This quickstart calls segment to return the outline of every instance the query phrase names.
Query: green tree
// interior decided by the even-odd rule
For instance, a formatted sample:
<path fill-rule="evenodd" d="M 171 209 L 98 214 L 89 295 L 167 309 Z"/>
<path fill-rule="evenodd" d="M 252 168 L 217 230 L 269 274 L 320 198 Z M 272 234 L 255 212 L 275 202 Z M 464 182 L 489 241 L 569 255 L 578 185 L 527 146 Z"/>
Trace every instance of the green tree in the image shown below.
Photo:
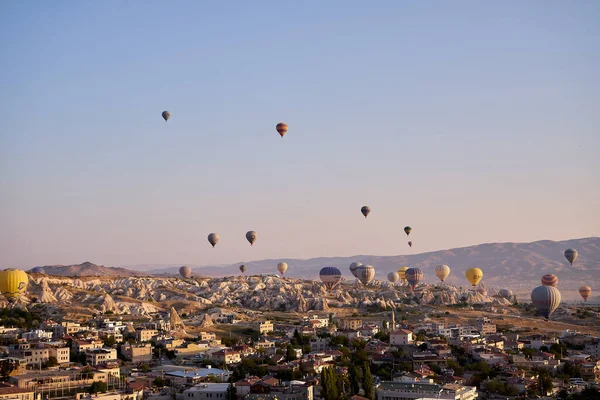
<path fill-rule="evenodd" d="M 166 381 L 165 379 L 161 377 L 156 377 L 158 378 L 154 379 L 153 384 L 158 387 L 163 387 L 167 385 Z"/>
<path fill-rule="evenodd" d="M 337 381 L 337 376 L 332 368 L 323 368 L 321 374 L 321 385 L 322 389 L 321 394 L 324 400 L 339 400 L 339 395 Z"/>
<path fill-rule="evenodd" d="M 57 358 L 53 356 L 50 356 L 48 360 L 47 365 L 49 367 L 54 367 L 58 365 Z"/>
<path fill-rule="evenodd" d="M 226 397 L 227 400 L 236 400 L 236 389 L 232 382 L 230 384 L 227 390 Z"/>
<path fill-rule="evenodd" d="M 351 385 L 351 395 L 355 395 L 359 393 L 360 387 L 359 383 L 362 376 L 359 372 L 359 370 L 353 363 L 349 368 L 348 372 Z"/>
<path fill-rule="evenodd" d="M 292 345 L 290 344 L 288 344 L 286 351 L 286 361 L 292 361 L 297 359 L 296 354 L 294 349 Z"/>
<path fill-rule="evenodd" d="M 106 393 L 108 390 L 107 384 L 105 382 L 95 381 L 97 382 L 93 382 L 91 386 L 89 387 L 88 391 L 93 394 L 100 393 Z"/>
<path fill-rule="evenodd" d="M 108 347 L 112 347 L 116 344 L 116 340 L 114 336 L 114 335 L 112 336 L 105 336 L 101 337 L 101 339 L 104 343 L 104 345 Z"/>
<path fill-rule="evenodd" d="M 374 386 L 369 364 L 364 362 L 363 367 L 363 375 L 362 384 L 364 393 L 364 397 L 365 397 L 371 400 L 374 400 Z"/>

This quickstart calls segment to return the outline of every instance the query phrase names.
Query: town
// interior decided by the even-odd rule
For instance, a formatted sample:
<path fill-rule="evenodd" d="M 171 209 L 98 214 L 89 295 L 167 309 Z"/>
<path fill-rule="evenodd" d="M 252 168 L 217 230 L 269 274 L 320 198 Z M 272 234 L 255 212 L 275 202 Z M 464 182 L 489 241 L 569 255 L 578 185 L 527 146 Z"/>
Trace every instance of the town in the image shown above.
<path fill-rule="evenodd" d="M 523 398 L 597 399 L 600 393 L 600 338 L 567 330 L 553 335 L 536 333 L 536 329 L 499 329 L 492 318 L 480 317 L 467 324 L 449 324 L 442 318 L 424 318 L 418 323 L 408 323 L 403 311 L 338 317 L 335 313 L 306 313 L 296 321 L 263 319 L 258 312 L 254 321 L 238 321 L 232 312 L 223 311 L 217 315 L 204 314 L 198 325 L 202 330 L 193 334 L 187 333 L 183 318 L 172 307 L 169 313 L 158 313 L 144 320 L 130 316 L 97 315 L 83 323 L 49 320 L 37 321 L 31 312 L 18 309 L 3 309 L 4 326 L 0 327 L 1 353 L 0 366 L 3 382 L 0 388 L 0 400 L 80 399 L 124 400 L 277 399 L 284 400 L 341 399 L 453 399 L 457 400 Z"/>

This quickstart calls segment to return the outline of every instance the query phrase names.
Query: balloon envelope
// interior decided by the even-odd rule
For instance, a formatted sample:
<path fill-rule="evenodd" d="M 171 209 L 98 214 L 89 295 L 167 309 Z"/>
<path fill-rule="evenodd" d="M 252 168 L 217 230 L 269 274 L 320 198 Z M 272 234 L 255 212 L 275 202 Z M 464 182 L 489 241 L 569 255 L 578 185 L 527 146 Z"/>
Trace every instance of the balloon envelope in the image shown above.
<path fill-rule="evenodd" d="M 412 229 L 410 226 L 406 226 L 404 229 L 404 231 L 408 236 L 411 233 Z"/>
<path fill-rule="evenodd" d="M 435 275 L 442 281 L 440 282 L 444 282 L 447 277 L 448 277 L 450 273 L 450 269 L 448 265 L 443 264 L 441 265 L 436 266 L 435 271 Z"/>
<path fill-rule="evenodd" d="M 357 277 L 356 272 L 357 268 L 363 264 L 359 262 L 352 262 L 349 267 L 351 274 L 355 277 Z"/>
<path fill-rule="evenodd" d="M 369 265 L 362 265 L 358 267 L 356 271 L 358 280 L 365 285 L 368 285 L 374 277 L 375 273 L 375 270 L 373 266 Z"/>
<path fill-rule="evenodd" d="M 408 282 L 413 291 L 422 279 L 423 277 L 423 272 L 418 268 L 409 268 L 408 270 L 407 268 L 405 275 Z"/>
<path fill-rule="evenodd" d="M 513 292 L 509 289 L 504 288 L 500 290 L 498 294 L 503 298 L 510 300 L 513 296 Z"/>
<path fill-rule="evenodd" d="M 477 285 L 482 278 L 483 277 L 483 273 L 481 269 L 477 268 L 471 268 L 466 271 L 465 275 L 467 279 L 472 285 L 474 287 Z"/>
<path fill-rule="evenodd" d="M 320 278 L 327 288 L 328 290 L 332 290 L 335 286 L 340 280 L 342 276 L 341 271 L 336 267 L 332 267 L 326 266 L 321 269 L 319 274 Z"/>
<path fill-rule="evenodd" d="M 27 290 L 28 282 L 28 277 L 25 272 L 19 269 L 7 269 L 0 272 L 0 291 L 9 302 L 12 303 L 17 300 L 19 296 L 23 294 Z"/>
<path fill-rule="evenodd" d="M 257 233 L 254 231 L 248 231 L 246 234 L 246 238 L 251 245 L 252 246 L 255 242 L 257 238 Z"/>
<path fill-rule="evenodd" d="M 550 286 L 557 287 L 558 283 L 558 279 L 556 275 L 552 274 L 547 274 L 543 276 L 542 275 L 541 282 L 543 286 Z"/>
<path fill-rule="evenodd" d="M 570 249 L 565 250 L 564 255 L 565 257 L 570 263 L 572 265 L 578 257 L 578 253 L 577 250 L 569 248 Z"/>
<path fill-rule="evenodd" d="M 586 301 L 591 294 L 592 290 L 589 286 L 582 286 L 579 288 L 579 292 L 583 299 Z"/>
<path fill-rule="evenodd" d="M 218 242 L 219 240 L 220 239 L 218 234 L 214 233 L 210 233 L 208 236 L 208 239 L 209 243 L 212 245 L 213 249 Z"/>
<path fill-rule="evenodd" d="M 168 121 L 168 119 L 169 119 L 171 115 L 170 112 L 166 111 L 163 111 L 162 114 L 163 119 L 166 121 Z"/>
<path fill-rule="evenodd" d="M 247 269 L 246 265 L 243 264 L 239 266 L 239 268 L 241 272 L 241 273 L 245 273 L 245 272 Z"/>
<path fill-rule="evenodd" d="M 404 282 L 406 282 L 406 271 L 410 268 L 406 266 L 402 266 L 404 267 L 400 267 L 397 272 L 398 272 L 399 275 L 401 280 Z"/>
<path fill-rule="evenodd" d="M 365 218 L 369 215 L 370 211 L 371 211 L 369 206 L 364 206 L 362 207 L 361 208 L 361 212 L 364 216 Z"/>
<path fill-rule="evenodd" d="M 288 129 L 288 125 L 285 123 L 281 122 L 276 125 L 276 129 L 277 131 L 283 139 L 283 136 L 287 133 Z"/>
<path fill-rule="evenodd" d="M 191 275 L 192 271 L 190 267 L 186 266 L 182 266 L 179 270 L 180 275 L 185 278 L 189 278 Z"/>
<path fill-rule="evenodd" d="M 561 295 L 559 291 L 556 287 L 550 286 L 542 286 L 544 285 L 536 287 L 532 292 L 531 295 L 532 304 L 537 308 L 541 315 L 548 319 L 553 312 L 557 309 L 560 304 L 561 300 Z"/>
<path fill-rule="evenodd" d="M 388 281 L 392 283 L 396 283 L 399 279 L 399 274 L 396 272 L 389 272 L 387 276 Z"/>
<path fill-rule="evenodd" d="M 277 265 L 277 269 L 283 276 L 286 271 L 287 271 L 288 267 L 287 263 L 285 262 L 279 262 Z"/>

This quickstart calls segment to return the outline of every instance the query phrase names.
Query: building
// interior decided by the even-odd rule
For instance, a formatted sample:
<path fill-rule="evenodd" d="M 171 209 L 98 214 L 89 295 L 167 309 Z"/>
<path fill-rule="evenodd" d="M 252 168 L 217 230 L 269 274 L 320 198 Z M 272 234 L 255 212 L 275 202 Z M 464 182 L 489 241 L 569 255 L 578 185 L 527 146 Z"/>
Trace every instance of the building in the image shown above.
<path fill-rule="evenodd" d="M 390 333 L 390 344 L 394 346 L 401 345 L 407 345 L 412 344 L 413 340 L 413 332 L 408 330 L 400 329 Z"/>
<path fill-rule="evenodd" d="M 460 400 L 472 400 L 478 397 L 477 389 L 474 387 L 470 387 L 454 384 L 447 384 L 443 386 L 436 384 L 429 383 L 381 382 L 376 389 L 376 398 L 379 400 L 397 400 L 420 399 Z"/>
<path fill-rule="evenodd" d="M 200 332 L 199 336 L 200 340 L 205 341 L 217 340 L 216 339 L 216 334 L 211 332 Z"/>
<path fill-rule="evenodd" d="M 330 338 L 311 338 L 309 343 L 311 350 L 311 352 L 321 352 L 329 348 Z"/>
<path fill-rule="evenodd" d="M 228 365 L 232 364 L 241 363 L 241 356 L 240 352 L 229 350 L 223 349 L 212 353 L 211 359 Z"/>
<path fill-rule="evenodd" d="M 23 333 L 21 334 L 21 338 L 27 340 L 27 341 L 46 340 L 51 340 L 53 337 L 53 332 L 48 332 L 44 330 L 39 329 Z"/>
<path fill-rule="evenodd" d="M 124 357 L 129 360 L 136 363 L 142 362 L 151 361 L 153 356 L 153 349 L 150 344 L 134 345 L 128 343 L 121 345 L 121 352 Z"/>
<path fill-rule="evenodd" d="M 0 400 L 37 400 L 41 399 L 41 395 L 35 396 L 33 389 L 28 389 L 16 387 L 0 387 Z"/>
<path fill-rule="evenodd" d="M 358 330 L 362 327 L 363 323 L 364 322 L 360 319 L 354 318 L 351 318 L 347 319 L 341 319 L 339 322 L 339 328 L 343 330 Z"/>
<path fill-rule="evenodd" d="M 88 349 L 89 350 L 97 348 L 101 348 L 105 343 L 101 340 L 94 339 L 84 340 L 79 340 L 77 339 L 72 341 L 72 350 L 77 354 L 85 353 Z"/>
<path fill-rule="evenodd" d="M 230 379 L 231 372 L 208 366 L 205 368 L 188 369 L 176 371 L 159 371 L 153 372 L 153 376 L 158 377 L 163 375 L 165 379 L 169 379 L 173 384 L 177 384 L 190 386 L 209 381 L 210 380 L 216 378 L 222 382 L 226 382 Z"/>
<path fill-rule="evenodd" d="M 48 346 L 44 346 L 48 348 L 50 357 L 55 357 L 59 365 L 62 364 L 69 363 L 70 361 L 70 351 L 68 347 Z"/>
<path fill-rule="evenodd" d="M 8 376 L 13 376 L 25 374 L 26 372 L 27 363 L 26 360 L 17 358 L 9 357 L 4 358 L 0 358 L 0 370 Z"/>
<path fill-rule="evenodd" d="M 264 334 L 266 333 L 273 332 L 273 323 L 270 321 L 265 321 L 263 322 L 259 322 L 256 326 L 260 334 Z"/>
<path fill-rule="evenodd" d="M 599 338 L 595 338 L 589 343 L 585 344 L 584 351 L 585 354 L 589 354 L 589 355 L 598 359 L 600 359 L 600 340 Z"/>
<path fill-rule="evenodd" d="M 112 348 L 98 348 L 96 349 L 90 349 L 85 352 L 86 358 L 87 363 L 93 366 L 105 363 L 111 361 L 117 361 L 117 353 L 116 349 Z"/>
<path fill-rule="evenodd" d="M 153 337 L 158 335 L 158 331 L 153 329 L 138 329 L 140 330 L 136 330 L 136 338 L 138 342 L 146 342 L 152 340 Z"/>
<path fill-rule="evenodd" d="M 15 358 L 24 359 L 28 365 L 40 365 L 48 362 L 50 355 L 49 349 L 45 348 L 38 348 L 34 345 L 27 343 L 10 344 L 8 353 L 9 357 Z"/>
<path fill-rule="evenodd" d="M 492 323 L 490 319 L 486 317 L 482 317 L 477 320 L 476 324 L 476 328 L 479 332 L 482 335 L 486 335 L 495 334 L 496 332 L 496 325 Z"/>
<path fill-rule="evenodd" d="M 191 388 L 184 391 L 183 394 L 184 400 L 225 399 L 230 385 L 229 383 L 203 383 L 194 386 Z"/>

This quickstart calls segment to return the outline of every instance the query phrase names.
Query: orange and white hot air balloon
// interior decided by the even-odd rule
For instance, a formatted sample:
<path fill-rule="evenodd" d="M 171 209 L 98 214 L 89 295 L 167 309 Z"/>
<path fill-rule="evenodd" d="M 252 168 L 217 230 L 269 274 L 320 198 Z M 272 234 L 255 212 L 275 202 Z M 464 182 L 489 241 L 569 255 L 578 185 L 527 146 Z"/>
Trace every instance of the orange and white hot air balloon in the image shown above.
<path fill-rule="evenodd" d="M 286 123 L 282 122 L 281 122 L 276 125 L 276 129 L 277 131 L 280 135 L 283 138 L 285 134 L 286 134 L 288 130 L 288 126 Z"/>

